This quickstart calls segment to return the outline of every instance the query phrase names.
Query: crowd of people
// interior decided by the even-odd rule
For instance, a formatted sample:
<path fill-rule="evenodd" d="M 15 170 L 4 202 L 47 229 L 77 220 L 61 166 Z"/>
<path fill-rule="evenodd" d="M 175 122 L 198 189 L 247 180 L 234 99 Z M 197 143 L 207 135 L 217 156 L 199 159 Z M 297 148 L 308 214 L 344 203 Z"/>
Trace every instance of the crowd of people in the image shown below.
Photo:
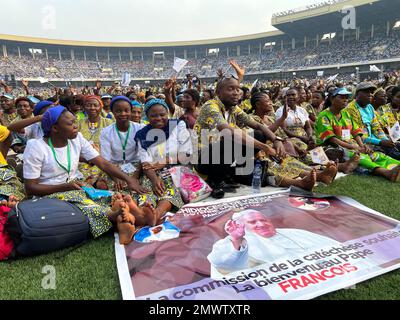
<path fill-rule="evenodd" d="M 222 198 L 228 193 L 234 193 L 241 184 L 252 184 L 253 172 L 243 174 L 244 167 L 257 162 L 263 165 L 262 185 L 281 187 L 294 186 L 311 191 L 317 183 L 331 184 L 339 173 L 380 176 L 394 183 L 400 182 L 400 154 L 398 138 L 395 133 L 400 117 L 400 90 L 398 73 L 387 75 L 384 81 L 352 83 L 334 81 L 295 79 L 288 81 L 273 81 L 248 84 L 244 82 L 245 69 L 236 61 L 230 60 L 230 66 L 234 73 L 224 73 L 219 69 L 214 84 L 206 86 L 189 74 L 181 84 L 173 76 L 161 87 L 103 87 L 99 80 L 93 88 L 56 88 L 51 95 L 31 94 L 28 82 L 24 82 L 18 96 L 14 96 L 15 89 L 2 83 L 0 141 L 0 197 L 4 206 L 12 207 L 17 203 L 33 197 L 47 197 L 72 202 L 88 217 L 92 237 L 98 237 L 115 227 L 118 232 L 121 244 L 129 244 L 139 228 L 160 224 L 167 213 L 175 212 L 184 205 L 179 188 L 170 177 L 169 170 L 175 166 L 186 166 L 205 181 L 212 189 L 211 197 Z M 83 187 L 110 191 L 112 195 L 98 200 L 90 199 Z M 311 154 L 316 150 L 325 154 L 329 160 L 319 164 Z"/>
<path fill-rule="evenodd" d="M 304 42 L 297 43 L 295 49 L 282 48 L 278 41 L 273 47 L 265 47 L 261 53 L 258 49 L 249 54 L 244 53 L 235 59 L 246 68 L 248 75 L 273 70 L 303 69 L 313 66 L 322 66 L 371 61 L 400 57 L 400 38 L 398 32 L 394 32 L 389 36 L 376 34 L 372 40 L 369 34 L 363 34 L 360 39 L 356 41 L 346 38 L 344 42 L 341 35 L 337 34 L 333 39 L 322 41 L 317 45 L 309 43 L 304 49 Z M 130 73 L 132 79 L 167 79 L 171 77 L 174 71 L 171 67 L 174 62 L 173 57 L 127 61 L 116 59 L 98 61 L 78 59 L 73 60 L 53 58 L 47 59 L 44 54 L 33 56 L 19 56 L 13 55 L 0 59 L 0 74 L 7 75 L 12 74 L 19 78 L 32 78 L 43 77 L 49 79 L 91 79 L 95 78 L 104 79 L 119 78 L 125 72 Z M 188 58 L 189 62 L 183 70 L 187 73 L 196 74 L 202 77 L 214 77 L 216 70 L 225 67 L 228 52 L 221 52 L 218 55 L 194 58 Z"/>

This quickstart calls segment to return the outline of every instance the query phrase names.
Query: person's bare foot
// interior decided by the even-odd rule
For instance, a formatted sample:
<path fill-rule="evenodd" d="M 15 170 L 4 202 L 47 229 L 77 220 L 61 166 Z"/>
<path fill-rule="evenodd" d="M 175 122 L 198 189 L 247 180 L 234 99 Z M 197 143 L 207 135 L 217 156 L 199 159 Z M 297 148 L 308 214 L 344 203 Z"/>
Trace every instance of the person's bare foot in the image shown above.
<path fill-rule="evenodd" d="M 341 172 L 345 174 L 349 174 L 355 171 L 359 165 L 359 163 L 361 159 L 361 157 L 359 153 L 356 153 L 351 159 L 344 163 L 339 164 L 338 169 Z"/>
<path fill-rule="evenodd" d="M 8 207 L 13 208 L 16 206 L 19 201 L 18 200 L 14 195 L 10 195 L 9 198 L 8 203 Z"/>
<path fill-rule="evenodd" d="M 0 203 L 0 205 L 5 206 L 10 208 L 14 208 L 17 204 L 19 202 L 17 198 L 13 195 L 10 195 L 8 200 L 2 200 Z"/>
<path fill-rule="evenodd" d="M 314 187 L 317 180 L 317 173 L 315 169 L 313 169 L 309 174 L 309 175 L 303 178 L 299 183 L 299 187 L 300 187 L 305 190 L 310 191 L 312 191 Z"/>
<path fill-rule="evenodd" d="M 125 195 L 123 198 L 124 202 L 128 205 L 130 213 L 135 217 L 137 225 L 142 226 L 146 224 L 145 215 L 146 217 L 146 215 L 143 209 L 139 207 L 135 201 L 134 201 L 130 195 Z"/>
<path fill-rule="evenodd" d="M 119 215 L 120 216 L 122 212 L 122 207 L 126 204 L 122 198 L 122 195 L 120 200 L 119 197 L 112 200 L 113 205 L 112 206 L 108 214 L 108 218 L 113 222 L 116 222 Z"/>
<path fill-rule="evenodd" d="M 145 214 L 145 219 L 146 225 L 153 226 L 155 226 L 157 223 L 158 219 L 158 215 L 156 210 L 151 204 L 146 202 L 143 206 L 143 210 Z"/>
<path fill-rule="evenodd" d="M 121 202 L 124 202 L 122 194 L 118 193 L 116 193 L 112 196 L 111 203 L 111 209 L 112 211 L 116 211 L 120 209 L 120 206 Z"/>
<path fill-rule="evenodd" d="M 124 202 L 121 205 L 121 214 L 119 215 L 118 216 L 116 220 L 119 239 L 120 244 L 124 245 L 128 245 L 131 242 L 136 231 L 135 224 L 135 220 L 134 215 L 130 214 L 128 205 Z"/>
<path fill-rule="evenodd" d="M 328 163 L 324 171 L 317 174 L 317 181 L 320 182 L 321 182 L 327 185 L 331 184 L 334 180 L 337 174 L 338 170 L 337 164 L 333 162 L 329 162 L 331 163 Z"/>
<path fill-rule="evenodd" d="M 390 169 L 390 174 L 389 179 L 390 181 L 395 183 L 400 182 L 400 165 L 396 167 L 391 170 Z"/>

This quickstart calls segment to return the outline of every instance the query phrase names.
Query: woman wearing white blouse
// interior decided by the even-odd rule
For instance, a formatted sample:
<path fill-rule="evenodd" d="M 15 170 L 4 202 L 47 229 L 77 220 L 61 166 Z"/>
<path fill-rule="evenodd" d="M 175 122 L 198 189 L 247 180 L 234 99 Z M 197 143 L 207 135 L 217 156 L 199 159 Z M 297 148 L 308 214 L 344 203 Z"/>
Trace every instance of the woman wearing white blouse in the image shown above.
<path fill-rule="evenodd" d="M 108 174 L 125 181 L 130 189 L 138 192 L 142 190 L 137 179 L 128 176 L 117 167 L 104 159 L 98 153 L 78 131 L 75 121 L 75 116 L 62 106 L 58 106 L 48 110 L 43 116 L 42 123 L 44 138 L 40 139 L 29 140 L 24 153 L 24 175 L 26 191 L 29 196 L 45 196 L 67 201 L 76 205 L 88 218 L 92 235 L 97 237 L 109 230 L 120 215 L 121 208 L 115 208 L 111 210 L 107 206 L 96 203 L 88 198 L 82 188 L 83 184 L 78 181 L 78 166 L 80 156 L 92 163 Z"/>
<path fill-rule="evenodd" d="M 158 99 L 152 99 L 146 103 L 145 109 L 145 113 L 150 123 L 136 134 L 135 140 L 138 142 L 140 160 L 144 171 L 144 175 L 141 181 L 144 187 L 153 189 L 153 193 L 148 195 L 147 200 L 147 204 L 143 209 L 152 211 L 154 215 L 154 224 L 167 212 L 170 211 L 172 207 L 179 208 L 183 206 L 183 202 L 178 191 L 173 184 L 170 178 L 165 176 L 166 168 L 171 165 L 186 162 L 192 153 L 192 144 L 190 134 L 184 121 L 174 120 L 168 119 L 168 115 L 169 109 L 165 101 Z M 138 204 L 145 200 L 142 196 Z"/>
<path fill-rule="evenodd" d="M 300 140 L 308 145 L 310 150 L 315 148 L 315 143 L 313 135 L 313 129 L 311 125 L 308 113 L 305 109 L 297 105 L 298 99 L 298 94 L 297 89 L 292 88 L 287 91 L 286 96 L 286 102 L 288 109 L 287 117 L 285 121 L 284 130 L 287 135 L 291 138 L 296 138 Z M 276 119 L 279 120 L 283 115 L 285 106 L 281 106 L 276 112 Z"/>

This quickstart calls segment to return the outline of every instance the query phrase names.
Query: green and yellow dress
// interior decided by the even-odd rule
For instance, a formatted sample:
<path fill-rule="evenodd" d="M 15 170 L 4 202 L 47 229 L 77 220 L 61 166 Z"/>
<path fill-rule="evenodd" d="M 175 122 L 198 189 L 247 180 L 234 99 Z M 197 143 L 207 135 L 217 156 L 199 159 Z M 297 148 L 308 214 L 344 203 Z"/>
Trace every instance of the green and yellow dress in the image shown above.
<path fill-rule="evenodd" d="M 358 136 L 362 137 L 364 133 L 354 120 L 346 110 L 342 110 L 340 120 L 328 109 L 321 112 L 317 120 L 316 125 L 317 145 L 327 145 L 330 138 L 335 137 L 340 140 L 348 143 L 358 145 L 354 138 Z M 374 152 L 371 154 L 361 154 L 361 159 L 359 165 L 360 166 L 371 171 L 377 168 L 384 168 L 389 170 L 399 165 L 400 165 L 400 161 L 394 159 L 380 152 Z M 343 149 L 348 157 L 351 157 L 356 153 L 352 150 Z"/>

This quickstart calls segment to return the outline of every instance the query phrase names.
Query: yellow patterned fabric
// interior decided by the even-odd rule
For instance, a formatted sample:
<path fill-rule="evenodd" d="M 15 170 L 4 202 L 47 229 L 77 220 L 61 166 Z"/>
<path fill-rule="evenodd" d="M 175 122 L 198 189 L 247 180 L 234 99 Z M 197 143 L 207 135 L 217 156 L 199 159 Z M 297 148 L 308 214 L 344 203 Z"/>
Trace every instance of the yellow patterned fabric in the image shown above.
<path fill-rule="evenodd" d="M 6 126 L 7 126 L 13 122 L 18 116 L 19 115 L 15 112 L 10 114 L 4 113 L 3 116 L 3 125 Z"/>
<path fill-rule="evenodd" d="M 392 128 L 397 121 L 399 121 L 400 123 L 400 110 L 394 110 L 391 105 L 392 104 L 386 104 L 386 105 L 379 107 L 377 113 L 382 127 L 387 128 Z"/>
<path fill-rule="evenodd" d="M 202 147 L 201 142 L 201 136 L 202 130 L 207 130 L 206 135 L 208 143 L 219 141 L 219 132 L 217 128 L 221 125 L 226 124 L 233 128 L 243 128 L 249 124 L 253 119 L 247 114 L 238 106 L 233 107 L 231 110 L 227 111 L 225 107 L 221 101 L 217 98 L 207 102 L 201 107 L 200 112 L 194 127 L 194 132 L 196 133 L 199 140 L 199 147 Z"/>
<path fill-rule="evenodd" d="M 82 133 L 83 137 L 91 143 L 95 149 L 97 149 L 100 153 L 100 137 L 102 129 L 112 124 L 113 122 L 112 120 L 101 117 L 99 122 L 94 124 L 90 123 L 88 119 L 83 119 L 78 121 L 78 130 Z M 91 164 L 85 163 L 79 163 L 79 170 L 83 175 L 85 179 L 90 178 L 96 179 L 102 174 L 101 170 L 97 167 Z"/>
<path fill-rule="evenodd" d="M 247 113 L 252 109 L 252 106 L 250 100 L 251 99 L 247 99 L 245 100 L 240 104 L 240 108 Z"/>

